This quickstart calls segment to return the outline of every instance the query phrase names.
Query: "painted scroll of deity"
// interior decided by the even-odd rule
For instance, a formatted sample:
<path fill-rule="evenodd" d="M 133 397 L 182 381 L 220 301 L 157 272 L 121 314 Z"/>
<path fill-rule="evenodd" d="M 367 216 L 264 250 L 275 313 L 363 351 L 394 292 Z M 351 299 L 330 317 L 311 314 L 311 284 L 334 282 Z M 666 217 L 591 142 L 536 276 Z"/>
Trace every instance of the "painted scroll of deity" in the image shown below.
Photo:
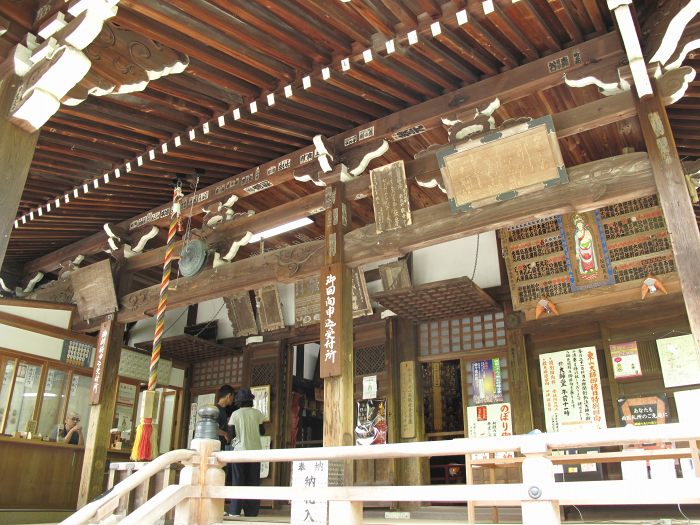
<path fill-rule="evenodd" d="M 566 259 L 566 263 L 572 291 L 585 289 L 614 284 L 613 274 L 605 238 L 602 234 L 603 229 L 600 214 L 597 210 L 588 212 L 563 215 L 557 218 L 562 236 Z"/>

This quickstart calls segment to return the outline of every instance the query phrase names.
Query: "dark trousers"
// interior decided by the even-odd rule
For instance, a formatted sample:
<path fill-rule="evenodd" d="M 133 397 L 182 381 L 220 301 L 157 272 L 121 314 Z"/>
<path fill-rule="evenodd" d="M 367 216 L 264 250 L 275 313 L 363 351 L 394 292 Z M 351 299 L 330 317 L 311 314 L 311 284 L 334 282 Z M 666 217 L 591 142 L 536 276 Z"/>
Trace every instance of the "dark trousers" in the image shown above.
<path fill-rule="evenodd" d="M 232 486 L 260 486 L 260 463 L 233 463 L 229 465 L 231 472 Z M 227 512 L 234 515 L 240 514 L 242 509 L 245 517 L 254 517 L 258 515 L 260 504 L 260 500 L 230 500 L 230 504 L 227 504 Z"/>

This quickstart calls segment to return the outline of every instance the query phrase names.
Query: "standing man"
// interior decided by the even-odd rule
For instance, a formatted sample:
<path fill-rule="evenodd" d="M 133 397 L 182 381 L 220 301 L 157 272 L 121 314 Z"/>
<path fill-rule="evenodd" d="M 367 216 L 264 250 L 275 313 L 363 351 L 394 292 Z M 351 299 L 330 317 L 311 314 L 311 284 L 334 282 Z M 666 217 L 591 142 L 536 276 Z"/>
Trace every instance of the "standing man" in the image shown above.
<path fill-rule="evenodd" d="M 232 405 L 234 401 L 234 389 L 231 385 L 225 384 L 218 389 L 215 398 L 215 403 L 219 411 L 217 417 L 218 431 L 218 435 L 221 445 L 221 450 L 224 451 L 226 446 L 230 443 L 230 436 L 228 430 L 228 418 L 226 408 Z"/>
<path fill-rule="evenodd" d="M 253 407 L 254 396 L 248 388 L 241 388 L 236 394 L 235 398 L 238 409 L 233 412 L 228 424 L 233 427 L 234 450 L 258 450 L 262 449 L 260 436 L 264 434 L 263 413 Z M 232 486 L 260 486 L 260 462 L 256 463 L 232 463 Z M 256 517 L 259 511 L 260 500 L 232 500 L 227 511 L 234 516 L 239 515 L 242 509 L 246 517 Z"/>

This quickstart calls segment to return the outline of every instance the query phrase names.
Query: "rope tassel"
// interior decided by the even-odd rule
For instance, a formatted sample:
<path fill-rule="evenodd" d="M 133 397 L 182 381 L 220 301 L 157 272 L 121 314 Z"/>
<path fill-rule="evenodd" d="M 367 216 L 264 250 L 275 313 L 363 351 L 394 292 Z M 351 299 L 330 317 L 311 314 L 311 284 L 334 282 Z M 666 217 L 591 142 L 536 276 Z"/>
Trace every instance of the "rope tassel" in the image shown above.
<path fill-rule="evenodd" d="M 162 338 L 164 331 L 165 312 L 167 307 L 168 290 L 170 278 L 175 236 L 180 224 L 180 201 L 183 196 L 179 183 L 174 189 L 170 223 L 168 233 L 160 290 L 160 296 L 157 310 L 153 346 L 149 369 L 148 390 L 144 393 L 143 404 L 141 408 L 142 420 L 137 428 L 131 455 L 131 459 L 135 461 L 149 461 L 158 454 L 157 449 L 157 436 L 153 424 L 153 419 L 157 413 L 158 397 L 155 392 L 158 375 L 158 366 L 160 358 Z"/>

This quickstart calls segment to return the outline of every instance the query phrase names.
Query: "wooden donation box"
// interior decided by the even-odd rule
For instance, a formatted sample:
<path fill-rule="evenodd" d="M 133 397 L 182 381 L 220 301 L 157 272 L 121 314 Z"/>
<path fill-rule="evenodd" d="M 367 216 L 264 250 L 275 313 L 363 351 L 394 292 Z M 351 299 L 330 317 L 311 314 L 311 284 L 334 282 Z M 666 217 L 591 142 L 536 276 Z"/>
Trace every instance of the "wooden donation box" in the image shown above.
<path fill-rule="evenodd" d="M 523 194 L 531 193 L 553 185 L 568 182 L 551 116 L 541 118 L 518 124 L 445 148 L 436 154 L 453 213 L 483 206 L 494 202 L 507 200 Z"/>

